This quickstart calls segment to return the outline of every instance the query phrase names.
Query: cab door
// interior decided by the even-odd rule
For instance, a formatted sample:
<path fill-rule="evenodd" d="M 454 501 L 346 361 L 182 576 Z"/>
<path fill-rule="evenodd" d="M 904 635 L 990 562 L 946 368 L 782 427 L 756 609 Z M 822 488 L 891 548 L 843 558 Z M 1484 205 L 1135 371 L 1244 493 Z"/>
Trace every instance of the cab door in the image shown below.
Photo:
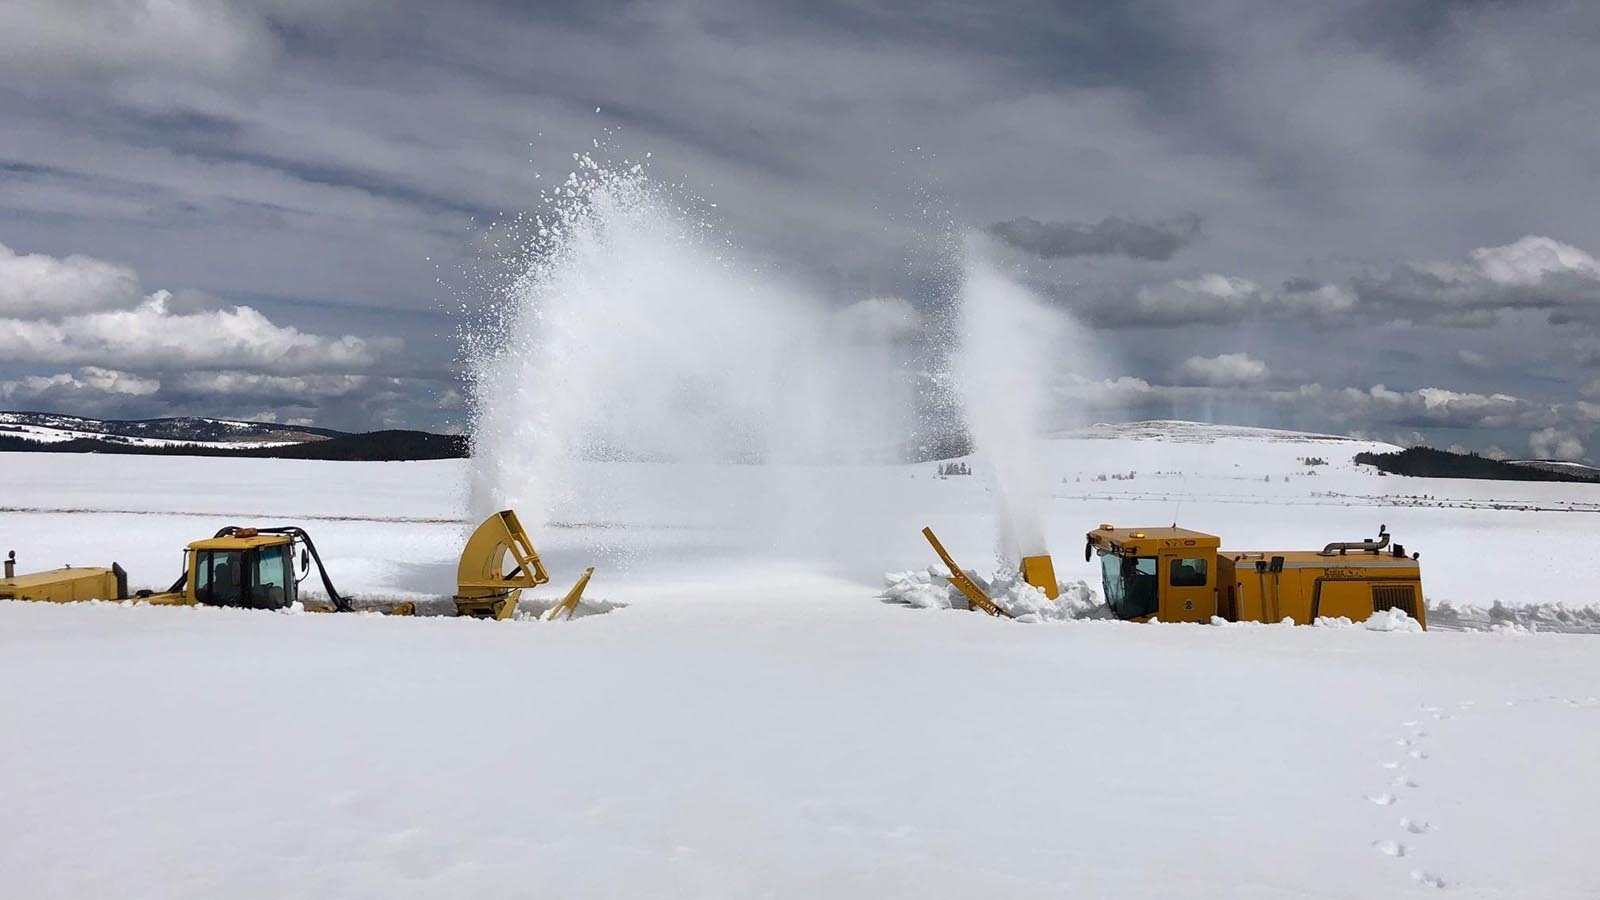
<path fill-rule="evenodd" d="M 1161 621 L 1209 622 L 1216 612 L 1216 567 L 1213 560 L 1202 555 L 1187 556 L 1181 553 L 1163 553 L 1159 559 L 1159 574 L 1162 597 L 1159 617 Z"/>

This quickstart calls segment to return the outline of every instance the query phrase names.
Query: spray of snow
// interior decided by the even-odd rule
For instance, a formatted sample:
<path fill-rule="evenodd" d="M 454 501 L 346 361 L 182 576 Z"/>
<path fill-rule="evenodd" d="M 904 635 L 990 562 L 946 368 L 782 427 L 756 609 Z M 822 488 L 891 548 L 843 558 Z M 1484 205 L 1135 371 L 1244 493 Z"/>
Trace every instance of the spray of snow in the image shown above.
<path fill-rule="evenodd" d="M 1087 343 L 1066 313 L 1053 309 L 993 262 L 991 252 L 983 238 L 972 236 L 966 240 L 965 265 L 959 311 L 960 348 L 952 369 L 963 399 L 966 422 L 977 452 L 992 481 L 999 506 L 999 558 L 1013 563 L 1025 556 L 1048 553 L 1043 520 L 1050 489 L 1041 459 L 1040 435 L 1047 419 L 1064 425 L 1051 395 L 1064 357 L 1083 354 Z"/>
<path fill-rule="evenodd" d="M 745 262 L 708 221 L 710 205 L 650 178 L 641 165 L 614 166 L 577 156 L 577 169 L 562 186 L 544 197 L 540 213 L 525 223 L 524 270 L 502 288 L 492 312 L 466 330 L 464 348 L 473 402 L 471 498 L 474 514 L 512 505 L 534 526 L 553 521 L 564 505 L 604 489 L 604 485 L 582 484 L 577 474 L 584 460 L 696 463 L 797 463 L 882 461 L 897 453 L 912 419 L 913 395 L 903 375 L 904 341 L 919 326 L 916 311 L 900 298 L 867 298 L 851 306 L 831 304 Z"/>

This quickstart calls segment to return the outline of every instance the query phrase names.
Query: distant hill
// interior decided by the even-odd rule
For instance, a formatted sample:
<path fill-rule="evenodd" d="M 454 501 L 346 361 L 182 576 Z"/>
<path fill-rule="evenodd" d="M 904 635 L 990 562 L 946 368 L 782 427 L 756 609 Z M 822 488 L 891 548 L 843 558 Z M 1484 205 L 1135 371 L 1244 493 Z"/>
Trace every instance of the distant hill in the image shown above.
<path fill-rule="evenodd" d="M 341 436 L 346 432 L 307 426 L 195 417 L 166 418 L 143 420 L 104 420 L 36 412 L 0 412 L 0 434 L 25 438 L 36 442 L 57 443 L 80 439 L 99 439 L 136 446 L 159 446 L 200 443 L 230 446 L 259 445 L 265 443 L 299 443 Z"/>
<path fill-rule="evenodd" d="M 1521 481 L 1600 482 L 1600 473 L 1590 467 L 1573 464 L 1533 465 L 1528 463 L 1546 461 L 1498 461 L 1471 454 L 1462 454 L 1422 447 L 1416 447 L 1392 453 L 1358 453 L 1355 458 L 1357 464 L 1369 465 L 1391 474 L 1425 477 L 1464 478 Z"/>
<path fill-rule="evenodd" d="M 1513 465 L 1533 468 L 1557 473 L 1575 475 L 1583 478 L 1600 480 L 1600 468 L 1583 463 L 1558 460 L 1532 459 L 1508 460 Z"/>
<path fill-rule="evenodd" d="M 351 434 L 303 444 L 239 450 L 227 455 L 278 458 L 363 461 L 394 461 L 463 458 L 470 454 L 466 436 L 440 434 L 411 430 L 384 430 L 372 432 Z"/>
<path fill-rule="evenodd" d="M 461 436 L 406 430 L 388 430 L 357 434 L 315 427 L 192 417 L 145 420 L 101 420 L 32 412 L 0 412 L 0 452 L 49 452 L 134 454 L 384 461 L 459 458 L 468 455 L 467 441 Z"/>

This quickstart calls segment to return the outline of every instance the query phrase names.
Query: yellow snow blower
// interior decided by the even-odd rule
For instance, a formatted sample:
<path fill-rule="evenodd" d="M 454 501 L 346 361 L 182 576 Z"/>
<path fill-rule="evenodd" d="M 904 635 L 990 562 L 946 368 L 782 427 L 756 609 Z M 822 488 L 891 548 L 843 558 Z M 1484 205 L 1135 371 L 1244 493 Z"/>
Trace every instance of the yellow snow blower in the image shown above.
<path fill-rule="evenodd" d="M 1292 622 L 1307 625 L 1322 617 L 1341 617 L 1360 622 L 1375 614 L 1397 608 L 1426 628 L 1426 611 L 1422 596 L 1419 554 L 1408 555 L 1381 524 L 1376 538 L 1352 542 L 1333 542 L 1316 551 L 1222 551 L 1219 536 L 1177 527 L 1126 529 L 1104 524 L 1086 535 L 1085 562 L 1100 554 L 1106 602 L 1118 619 L 1207 622 L 1215 615 L 1229 621 Z"/>
<path fill-rule="evenodd" d="M 1177 527 L 1122 529 L 1105 523 L 1086 535 L 1085 562 L 1100 555 L 1104 594 L 1108 608 L 1117 618 L 1136 621 L 1209 622 L 1214 617 L 1235 621 L 1311 623 L 1321 617 L 1341 617 L 1360 622 L 1375 614 L 1397 608 L 1426 628 L 1426 609 L 1422 598 L 1419 554 L 1407 556 L 1402 545 L 1391 543 L 1386 527 L 1380 526 L 1377 538 L 1354 542 L 1331 542 L 1319 551 L 1224 551 L 1219 536 Z M 950 580 L 967 598 L 971 608 L 996 616 L 1011 616 L 954 562 L 930 528 L 922 532 L 951 572 Z M 1022 560 L 1021 575 L 1026 582 L 1042 589 L 1052 601 L 1058 594 L 1050 556 L 1031 556 Z"/>
<path fill-rule="evenodd" d="M 190 542 L 185 551 L 185 573 L 165 592 L 140 591 L 130 596 L 126 572 L 114 562 L 110 568 L 68 567 L 20 576 L 15 574 L 15 551 L 10 552 L 0 584 L 0 599 L 64 602 L 91 600 L 130 600 L 157 605 L 199 605 L 281 610 L 299 602 L 308 610 L 324 612 L 379 612 L 392 615 L 414 615 L 418 611 L 415 602 L 360 607 L 336 589 L 308 532 L 296 526 L 246 528 L 227 526 L 210 538 Z M 505 510 L 485 518 L 468 540 L 459 559 L 457 591 L 453 598 L 455 615 L 503 620 L 512 617 L 523 590 L 547 583 L 550 577 L 514 512 Z M 590 566 L 560 602 L 544 613 L 545 620 L 572 616 L 594 571 Z M 328 603 L 305 602 L 298 590 L 314 560 Z"/>

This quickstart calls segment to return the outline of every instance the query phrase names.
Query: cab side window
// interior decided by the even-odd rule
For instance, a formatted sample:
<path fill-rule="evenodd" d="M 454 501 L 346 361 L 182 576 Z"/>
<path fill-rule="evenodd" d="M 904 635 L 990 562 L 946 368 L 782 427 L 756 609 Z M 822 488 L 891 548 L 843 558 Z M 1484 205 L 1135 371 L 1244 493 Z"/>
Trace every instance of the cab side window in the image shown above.
<path fill-rule="evenodd" d="M 1208 561 L 1203 558 L 1176 558 L 1171 560 L 1169 572 L 1169 584 L 1174 587 L 1203 587 L 1207 584 L 1208 574 Z"/>
<path fill-rule="evenodd" d="M 197 599 L 201 604 L 222 606 L 238 606 L 243 604 L 243 570 L 241 553 L 232 551 L 202 551 L 197 554 L 195 562 L 196 570 L 195 574 Z"/>
<path fill-rule="evenodd" d="M 286 547 L 278 546 L 260 548 L 257 558 L 257 570 L 254 584 L 252 589 L 254 605 L 260 608 L 277 609 L 286 605 L 287 559 Z"/>

